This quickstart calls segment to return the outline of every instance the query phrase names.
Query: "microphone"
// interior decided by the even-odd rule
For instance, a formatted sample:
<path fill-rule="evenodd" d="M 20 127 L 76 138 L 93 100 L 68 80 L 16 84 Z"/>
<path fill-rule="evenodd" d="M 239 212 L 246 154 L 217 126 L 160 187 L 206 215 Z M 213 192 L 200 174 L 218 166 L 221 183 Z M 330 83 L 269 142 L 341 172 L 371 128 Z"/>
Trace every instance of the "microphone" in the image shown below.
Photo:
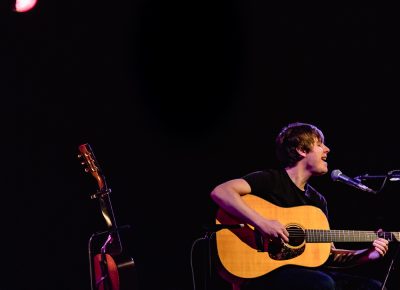
<path fill-rule="evenodd" d="M 208 231 L 212 232 L 216 232 L 223 229 L 235 229 L 244 228 L 244 224 L 214 224 L 216 225 L 204 226 L 203 228 Z"/>
<path fill-rule="evenodd" d="M 331 176 L 332 180 L 335 181 L 339 181 L 356 188 L 363 191 L 374 193 L 376 193 L 377 192 L 373 190 L 366 186 L 360 182 L 356 181 L 356 180 L 345 175 L 340 171 L 340 170 L 336 169 L 332 171 Z"/>

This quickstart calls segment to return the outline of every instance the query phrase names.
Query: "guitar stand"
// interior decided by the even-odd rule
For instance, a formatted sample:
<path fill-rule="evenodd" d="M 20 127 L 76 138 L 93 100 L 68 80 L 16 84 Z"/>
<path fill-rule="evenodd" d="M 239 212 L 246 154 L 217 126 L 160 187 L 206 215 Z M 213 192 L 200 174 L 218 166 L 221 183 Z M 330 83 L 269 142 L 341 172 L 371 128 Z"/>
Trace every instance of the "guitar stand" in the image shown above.
<path fill-rule="evenodd" d="M 393 267 L 394 263 L 398 256 L 400 251 L 400 246 L 398 245 L 396 245 L 396 250 L 394 254 L 393 253 L 387 272 L 384 281 L 382 285 L 381 290 L 385 290 L 386 289 L 385 286 L 390 274 L 393 270 L 394 269 Z"/>
<path fill-rule="evenodd" d="M 102 247 L 101 250 L 102 257 L 105 257 L 107 245 L 112 241 L 111 234 L 115 232 L 119 232 L 122 230 L 131 228 L 130 227 L 130 225 L 124 225 L 112 230 L 105 231 L 93 233 L 90 237 L 88 243 L 88 248 L 89 268 L 90 280 L 91 290 L 99 289 L 97 288 L 98 284 L 108 278 L 107 275 L 103 275 L 99 281 L 95 281 L 93 274 L 93 263 L 92 248 L 92 244 L 93 238 L 96 238 L 101 236 L 108 235 L 108 237 L 106 241 Z"/>

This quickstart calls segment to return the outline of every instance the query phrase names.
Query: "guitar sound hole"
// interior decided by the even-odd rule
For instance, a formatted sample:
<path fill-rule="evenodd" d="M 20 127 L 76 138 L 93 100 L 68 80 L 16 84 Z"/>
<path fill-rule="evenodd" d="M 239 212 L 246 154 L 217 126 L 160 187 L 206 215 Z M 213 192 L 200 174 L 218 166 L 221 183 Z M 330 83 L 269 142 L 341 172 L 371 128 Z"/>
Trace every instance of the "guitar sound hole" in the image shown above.
<path fill-rule="evenodd" d="M 296 225 L 290 225 L 286 228 L 289 233 L 289 245 L 293 246 L 294 247 L 300 246 L 305 240 L 305 234 L 304 230 L 300 227 Z"/>

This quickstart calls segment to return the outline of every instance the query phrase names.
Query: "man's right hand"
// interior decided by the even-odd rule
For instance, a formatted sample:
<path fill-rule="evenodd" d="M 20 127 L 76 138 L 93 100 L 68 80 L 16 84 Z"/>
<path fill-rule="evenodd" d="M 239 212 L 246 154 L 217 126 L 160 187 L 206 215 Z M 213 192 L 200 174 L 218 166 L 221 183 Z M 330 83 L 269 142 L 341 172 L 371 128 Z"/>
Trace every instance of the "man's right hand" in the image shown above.
<path fill-rule="evenodd" d="M 289 242 L 289 234 L 285 227 L 278 221 L 276 220 L 271 220 L 263 218 L 262 219 L 258 224 L 257 222 L 257 229 L 263 236 L 265 240 L 269 240 L 270 239 L 274 240 L 279 239 L 287 243 Z"/>

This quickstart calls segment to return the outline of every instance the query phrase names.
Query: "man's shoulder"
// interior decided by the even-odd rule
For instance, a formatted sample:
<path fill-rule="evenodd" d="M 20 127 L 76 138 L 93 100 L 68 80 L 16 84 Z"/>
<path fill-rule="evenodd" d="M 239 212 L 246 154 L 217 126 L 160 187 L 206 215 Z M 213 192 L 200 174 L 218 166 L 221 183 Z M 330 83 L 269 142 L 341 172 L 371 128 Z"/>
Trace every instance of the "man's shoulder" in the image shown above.
<path fill-rule="evenodd" d="M 310 199 L 317 200 L 321 201 L 323 204 L 326 204 L 326 198 L 317 190 L 309 184 L 307 184 L 307 187 L 306 194 Z"/>
<path fill-rule="evenodd" d="M 257 176 L 269 176 L 278 175 L 282 174 L 282 170 L 277 169 L 273 168 L 270 168 L 266 169 L 258 170 L 245 174 L 243 177 L 243 178 Z"/>

